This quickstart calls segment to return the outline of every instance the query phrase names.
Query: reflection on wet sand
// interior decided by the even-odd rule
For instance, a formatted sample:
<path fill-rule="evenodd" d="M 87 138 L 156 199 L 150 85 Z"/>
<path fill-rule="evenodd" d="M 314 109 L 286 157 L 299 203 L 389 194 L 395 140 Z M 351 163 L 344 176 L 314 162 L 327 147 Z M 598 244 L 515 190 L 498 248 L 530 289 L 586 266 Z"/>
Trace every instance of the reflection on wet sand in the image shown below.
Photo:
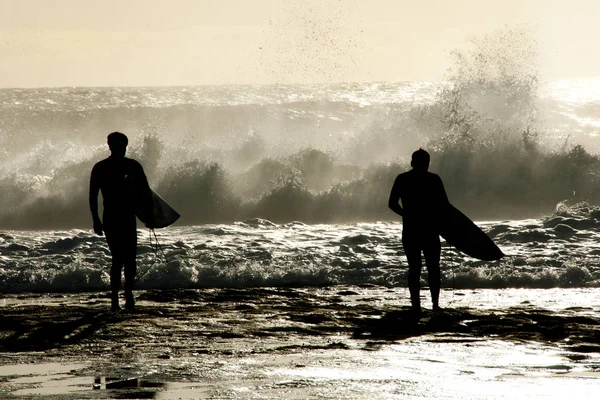
<path fill-rule="evenodd" d="M 68 397 L 68 392 L 77 392 L 91 398 L 165 398 L 196 390 L 208 397 L 227 394 L 237 386 L 261 388 L 272 395 L 283 388 L 273 377 L 300 377 L 306 384 L 285 385 L 285 390 L 314 395 L 321 390 L 341 390 L 347 380 L 367 380 L 354 398 L 367 398 L 375 383 L 387 379 L 420 380 L 439 367 L 431 363 L 441 345 L 450 358 L 437 360 L 448 365 L 442 373 L 471 370 L 469 374 L 460 373 L 461 378 L 480 382 L 482 374 L 497 371 L 492 379 L 500 385 L 505 377 L 519 374 L 532 379 L 542 370 L 546 376 L 555 379 L 556 374 L 597 378 L 600 351 L 599 320 L 593 305 L 599 295 L 598 289 L 590 289 L 587 297 L 592 303 L 564 309 L 553 309 L 552 291 L 536 291 L 539 302 L 530 298 L 532 291 L 511 292 L 512 297 L 502 296 L 504 303 L 511 299 L 512 304 L 490 304 L 485 308 L 474 306 L 500 295 L 499 291 L 465 291 L 458 294 L 447 292 L 445 298 L 454 299 L 452 305 L 438 313 L 427 310 L 417 319 L 406 304 L 407 290 L 366 285 L 341 287 L 178 290 L 155 290 L 138 292 L 139 310 L 133 313 L 106 313 L 109 297 L 102 293 L 65 295 L 62 302 L 50 299 L 44 304 L 9 299 L 11 306 L 3 307 L 0 321 L 0 377 L 3 384 L 0 394 L 26 396 L 35 393 L 53 393 Z M 520 367 L 516 361 L 498 367 L 498 354 L 512 354 L 513 360 L 529 353 L 529 360 Z M 34 368 L 50 363 L 78 366 L 54 372 Z M 388 377 L 389 363 L 399 369 Z M 425 370 L 417 374 L 412 372 L 418 365 Z M 25 367 L 22 372 L 13 367 L 18 364 Z M 469 358 L 462 356 L 477 349 Z M 549 350 L 554 356 L 546 360 Z M 411 353 L 412 362 L 404 358 Z"/>

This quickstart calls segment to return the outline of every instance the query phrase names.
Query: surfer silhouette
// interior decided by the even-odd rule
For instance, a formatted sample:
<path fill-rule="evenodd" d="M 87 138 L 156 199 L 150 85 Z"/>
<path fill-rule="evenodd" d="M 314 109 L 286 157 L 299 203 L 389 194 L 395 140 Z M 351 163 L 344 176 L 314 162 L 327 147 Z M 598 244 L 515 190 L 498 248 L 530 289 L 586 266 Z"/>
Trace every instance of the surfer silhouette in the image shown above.
<path fill-rule="evenodd" d="M 437 175 L 428 171 L 430 159 L 429 153 L 421 148 L 413 153 L 411 162 L 412 170 L 408 171 L 397 176 L 391 191 L 388 204 L 390 209 L 403 218 L 402 242 L 409 266 L 408 282 L 412 308 L 418 313 L 420 312 L 420 278 L 422 266 L 421 253 L 423 253 L 428 273 L 428 281 L 434 310 L 439 310 L 439 297 L 441 282 L 440 265 L 440 256 L 441 248 L 439 236 L 439 227 L 441 217 L 449 206 L 449 202 L 441 178 Z M 401 207 L 399 201 L 403 202 Z"/>
<path fill-rule="evenodd" d="M 128 140 L 127 136 L 119 132 L 109 133 L 107 142 L 111 153 L 109 157 L 95 164 L 91 173 L 89 192 L 89 203 L 93 221 L 93 230 L 98 235 L 105 235 L 112 259 L 112 264 L 110 273 L 111 291 L 111 310 L 116 311 L 120 310 L 118 297 L 121 284 L 121 272 L 123 268 L 125 277 L 124 288 L 126 301 L 125 308 L 130 311 L 134 310 L 135 304 L 133 293 L 136 271 L 137 232 L 136 225 L 136 208 L 141 209 L 151 215 L 152 201 L 151 192 L 143 168 L 140 163 L 132 159 L 125 157 Z M 98 192 L 102 192 L 103 204 L 103 216 L 101 221 L 98 211 Z M 146 225 L 151 227 L 151 223 Z"/>

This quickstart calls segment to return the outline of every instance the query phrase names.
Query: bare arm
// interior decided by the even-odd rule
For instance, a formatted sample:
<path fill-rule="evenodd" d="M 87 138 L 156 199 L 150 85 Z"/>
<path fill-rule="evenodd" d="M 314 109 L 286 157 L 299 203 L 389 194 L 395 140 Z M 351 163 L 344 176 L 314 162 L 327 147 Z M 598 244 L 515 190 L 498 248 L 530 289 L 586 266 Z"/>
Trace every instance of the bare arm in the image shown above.
<path fill-rule="evenodd" d="M 92 215 L 93 223 L 93 229 L 96 234 L 101 236 L 103 233 L 103 228 L 98 212 L 98 202 L 99 186 L 98 182 L 97 171 L 95 167 L 94 167 L 91 174 L 89 192 L 89 202 L 90 210 Z"/>
<path fill-rule="evenodd" d="M 391 191 L 388 203 L 388 207 L 398 215 L 403 216 L 404 214 L 404 210 L 399 204 L 401 189 L 401 185 L 397 177 Z"/>

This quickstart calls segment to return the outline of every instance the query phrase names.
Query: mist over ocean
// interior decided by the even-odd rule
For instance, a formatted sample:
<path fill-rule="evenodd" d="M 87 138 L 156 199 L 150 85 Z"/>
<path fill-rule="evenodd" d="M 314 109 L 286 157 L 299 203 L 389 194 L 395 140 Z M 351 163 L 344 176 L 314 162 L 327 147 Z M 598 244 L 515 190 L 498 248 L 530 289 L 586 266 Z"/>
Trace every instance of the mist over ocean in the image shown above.
<path fill-rule="evenodd" d="M 395 176 L 408 168 L 409 155 L 421 145 L 432 152 L 432 170 L 441 174 L 451 201 L 474 219 L 486 222 L 484 227 L 510 257 L 492 264 L 466 258 L 449 247 L 443 250 L 444 285 L 460 287 L 554 287 L 597 286 L 600 279 L 600 232 L 598 228 L 600 192 L 597 175 L 600 164 L 594 143 L 600 118 L 600 79 L 552 82 L 520 94 L 519 114 L 506 112 L 507 104 L 483 90 L 478 91 L 480 110 L 464 109 L 446 86 L 427 83 L 127 88 L 6 89 L 0 91 L 2 156 L 0 172 L 2 267 L 0 277 L 1 291 L 93 290 L 107 288 L 109 255 L 104 239 L 92 235 L 87 199 L 89 174 L 94 163 L 107 156 L 106 134 L 117 129 L 130 135 L 129 156 L 142 162 L 152 187 L 183 215 L 177 225 L 157 232 L 167 257 L 157 261 L 147 232 L 139 228 L 140 288 L 165 287 L 227 287 L 350 284 L 406 285 L 400 222 L 387 208 L 387 198 Z"/>
<path fill-rule="evenodd" d="M 600 78 L 543 81 L 536 70 L 536 48 L 519 28 L 476 39 L 468 53 L 454 53 L 454 64 L 443 82 L 367 83 L 338 83 L 302 85 L 0 89 L 0 230 L 1 258 L 0 291 L 75 291 L 107 288 L 110 259 L 105 240 L 92 234 L 88 202 L 88 184 L 92 165 L 107 156 L 106 135 L 115 130 L 129 135 L 128 156 L 142 162 L 151 185 L 182 215 L 175 226 L 157 232 L 162 251 L 140 225 L 139 236 L 139 288 L 174 288 L 282 286 L 353 284 L 406 285 L 400 219 L 387 209 L 388 193 L 397 174 L 408 169 L 410 154 L 422 146 L 432 154 L 431 170 L 442 177 L 451 203 L 481 224 L 509 257 L 491 264 L 472 260 L 449 248 L 443 250 L 444 285 L 458 287 L 596 287 L 600 281 L 600 180 L 599 176 Z"/>
<path fill-rule="evenodd" d="M 183 215 L 179 224 L 226 223 L 257 217 L 279 222 L 321 223 L 392 220 L 396 219 L 384 206 L 394 177 L 408 167 L 408 159 L 413 150 L 423 145 L 433 154 L 432 170 L 443 178 L 451 201 L 477 220 L 534 217 L 551 214 L 556 204 L 566 199 L 592 201 L 600 200 L 596 174 L 597 130 L 600 118 L 600 79 L 552 82 L 539 89 L 540 95 L 526 104 L 536 116 L 536 122 L 517 120 L 512 112 L 502 116 L 506 106 L 490 95 L 480 112 L 481 120 L 453 126 L 450 93 L 444 93 L 442 86 L 429 83 L 397 83 L 266 86 L 222 86 L 207 87 L 0 89 L 0 138 L 3 155 L 0 167 L 1 227 L 7 229 L 51 229 L 89 226 L 86 191 L 92 164 L 108 155 L 105 136 L 116 129 L 130 136 L 129 156 L 143 163 L 151 185 Z M 468 124 L 471 132 L 461 137 L 463 127 Z M 581 96 L 581 88 L 588 89 L 589 95 Z"/>

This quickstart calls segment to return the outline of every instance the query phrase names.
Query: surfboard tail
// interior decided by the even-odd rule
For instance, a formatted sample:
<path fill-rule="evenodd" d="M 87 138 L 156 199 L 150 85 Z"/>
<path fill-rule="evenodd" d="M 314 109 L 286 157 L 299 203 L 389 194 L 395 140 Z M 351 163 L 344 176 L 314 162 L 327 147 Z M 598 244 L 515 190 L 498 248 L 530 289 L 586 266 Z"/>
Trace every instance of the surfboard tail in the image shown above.
<path fill-rule="evenodd" d="M 142 212 L 140 206 L 139 213 L 136 209 L 136 215 L 148 228 L 155 229 L 164 228 L 170 226 L 180 218 L 180 214 L 171 207 L 164 199 L 151 189 L 152 199 L 153 200 L 152 215 L 148 215 Z"/>
<path fill-rule="evenodd" d="M 469 256 L 484 261 L 495 261 L 504 257 L 504 254 L 489 236 L 470 219 L 452 205 L 448 209 L 448 210 L 442 221 L 440 228 L 440 235 L 445 239 L 447 243 Z"/>

